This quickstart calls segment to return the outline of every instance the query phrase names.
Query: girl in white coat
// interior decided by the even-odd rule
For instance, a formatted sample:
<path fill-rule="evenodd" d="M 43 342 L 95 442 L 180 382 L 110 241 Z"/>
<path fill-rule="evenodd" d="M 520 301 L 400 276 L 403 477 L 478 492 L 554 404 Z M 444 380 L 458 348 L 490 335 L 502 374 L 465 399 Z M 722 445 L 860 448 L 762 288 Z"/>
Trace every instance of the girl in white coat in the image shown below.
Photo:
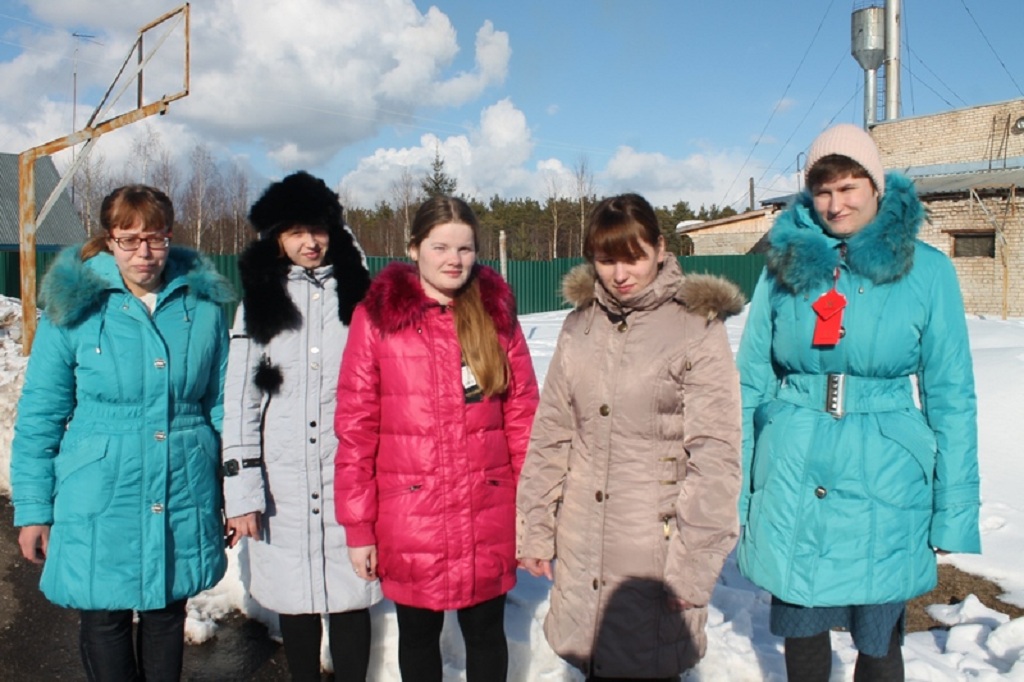
<path fill-rule="evenodd" d="M 229 544 L 244 538 L 251 575 L 250 592 L 260 604 L 279 613 L 282 637 L 292 680 L 320 680 L 322 614 L 328 614 L 330 651 L 337 681 L 366 680 L 370 646 L 369 606 L 380 600 L 379 584 L 357 578 L 348 559 L 345 531 L 334 519 L 333 486 L 336 441 L 333 424 L 338 373 L 352 312 L 370 284 L 362 253 L 344 223 L 338 197 L 323 181 L 301 171 L 271 185 L 251 208 L 249 220 L 260 235 L 238 259 L 244 296 L 232 333 L 225 393 L 223 466 Z"/>

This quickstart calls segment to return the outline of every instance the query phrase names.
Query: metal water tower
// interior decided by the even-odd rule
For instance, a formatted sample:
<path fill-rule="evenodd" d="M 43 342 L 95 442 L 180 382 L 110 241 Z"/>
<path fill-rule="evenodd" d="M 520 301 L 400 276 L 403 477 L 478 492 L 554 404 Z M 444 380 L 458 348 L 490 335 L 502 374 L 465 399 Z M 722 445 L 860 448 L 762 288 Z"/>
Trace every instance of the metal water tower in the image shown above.
<path fill-rule="evenodd" d="M 877 72 L 884 62 L 886 53 L 885 34 L 885 11 L 883 7 L 866 7 L 853 12 L 851 19 L 851 53 L 865 72 L 864 91 L 864 128 L 874 125 L 877 119 Z"/>

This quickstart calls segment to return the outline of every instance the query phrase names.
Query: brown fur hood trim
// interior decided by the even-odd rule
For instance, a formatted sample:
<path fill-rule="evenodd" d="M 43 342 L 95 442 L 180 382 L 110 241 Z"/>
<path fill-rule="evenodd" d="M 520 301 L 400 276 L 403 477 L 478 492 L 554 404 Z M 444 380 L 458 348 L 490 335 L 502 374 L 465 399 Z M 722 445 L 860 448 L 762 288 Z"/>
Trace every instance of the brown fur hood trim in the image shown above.
<path fill-rule="evenodd" d="M 725 278 L 704 274 L 689 274 L 682 278 L 678 289 L 673 298 L 692 312 L 710 320 L 718 318 L 723 320 L 742 311 L 747 299 L 737 285 Z M 597 282 L 596 272 L 591 264 L 585 263 L 575 267 L 562 279 L 562 295 L 564 300 L 577 308 L 584 308 L 594 303 L 595 299 L 594 288 Z"/>

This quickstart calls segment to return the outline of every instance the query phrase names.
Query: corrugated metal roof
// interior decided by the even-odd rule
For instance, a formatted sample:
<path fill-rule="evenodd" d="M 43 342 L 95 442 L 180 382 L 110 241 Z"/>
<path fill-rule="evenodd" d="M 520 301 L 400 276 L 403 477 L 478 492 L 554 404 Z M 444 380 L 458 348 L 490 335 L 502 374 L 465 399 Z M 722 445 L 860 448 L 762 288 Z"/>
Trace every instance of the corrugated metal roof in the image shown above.
<path fill-rule="evenodd" d="M 18 154 L 0 153 L 0 250 L 17 250 L 19 242 Z M 36 233 L 37 247 L 42 248 L 80 243 L 85 237 L 84 229 L 66 189 L 60 196 Z M 44 157 L 37 160 L 35 172 L 36 205 L 39 210 L 60 179 L 52 158 Z"/>
<path fill-rule="evenodd" d="M 961 194 L 966 193 L 973 189 L 977 191 L 1006 190 L 1010 187 L 1024 187 L 1024 168 L 1009 168 L 1011 169 L 988 170 L 951 174 L 914 177 L 913 179 L 919 195 L 923 197 L 948 194 Z"/>

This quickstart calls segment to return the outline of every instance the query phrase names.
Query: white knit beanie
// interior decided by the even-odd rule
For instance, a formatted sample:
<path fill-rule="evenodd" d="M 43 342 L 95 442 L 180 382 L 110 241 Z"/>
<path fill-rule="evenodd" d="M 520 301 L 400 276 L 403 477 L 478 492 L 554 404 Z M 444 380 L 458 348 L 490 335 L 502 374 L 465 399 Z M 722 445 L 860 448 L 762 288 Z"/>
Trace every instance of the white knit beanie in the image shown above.
<path fill-rule="evenodd" d="M 843 123 L 826 130 L 815 139 L 808 152 L 805 176 L 819 160 L 830 155 L 839 155 L 847 157 L 859 163 L 867 172 L 873 181 L 881 197 L 885 191 L 884 169 L 878 148 L 869 134 L 857 125 Z"/>

